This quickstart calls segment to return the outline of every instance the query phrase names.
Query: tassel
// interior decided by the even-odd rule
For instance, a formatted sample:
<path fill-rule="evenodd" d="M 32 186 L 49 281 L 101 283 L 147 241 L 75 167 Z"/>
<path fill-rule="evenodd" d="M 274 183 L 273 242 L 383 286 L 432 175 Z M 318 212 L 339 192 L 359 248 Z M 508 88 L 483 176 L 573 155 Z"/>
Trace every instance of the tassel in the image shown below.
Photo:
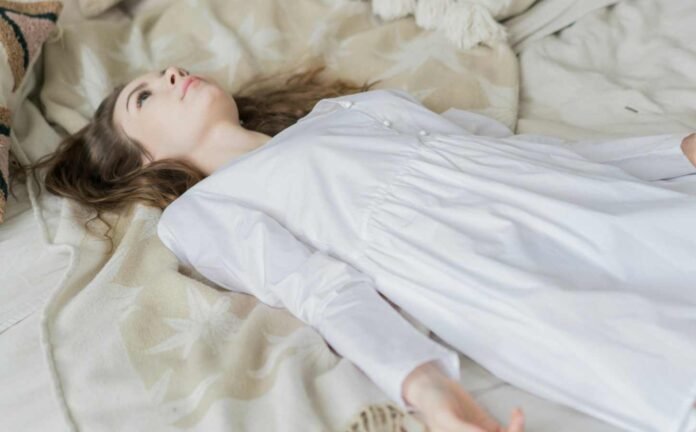
<path fill-rule="evenodd" d="M 423 29 L 432 30 L 439 30 L 460 49 L 469 49 L 480 43 L 492 46 L 496 41 L 507 41 L 507 33 L 503 25 L 497 22 L 492 13 L 485 5 L 471 1 L 463 0 L 372 0 L 372 9 L 374 13 L 384 20 L 389 20 L 403 17 L 410 14 L 414 14 L 416 24 Z"/>
<path fill-rule="evenodd" d="M 416 4 L 416 0 L 372 0 L 372 8 L 373 14 L 377 15 L 384 20 L 390 20 L 404 17 L 414 12 Z"/>
<path fill-rule="evenodd" d="M 484 7 L 484 6 L 467 1 L 459 1 L 452 5 L 445 15 L 440 23 L 439 30 L 443 31 L 446 37 L 461 49 L 468 49 L 473 47 L 480 43 L 491 46 L 497 41 L 507 41 L 507 33 L 504 27 L 494 19 L 489 10 Z"/>
<path fill-rule="evenodd" d="M 453 0 L 419 0 L 416 5 L 415 10 L 415 20 L 417 25 L 422 28 L 430 30 L 434 30 L 438 28 L 450 9 L 454 2 Z"/>
<path fill-rule="evenodd" d="M 402 432 L 405 430 L 404 425 L 404 418 L 406 414 L 397 407 L 391 402 L 369 405 L 356 414 L 345 429 L 341 430 L 344 432 Z"/>
<path fill-rule="evenodd" d="M 503 13 L 507 11 L 516 0 L 466 0 L 480 5 L 486 8 L 494 19 L 498 20 L 502 17 Z M 518 3 L 523 3 L 530 0 L 525 0 Z"/>

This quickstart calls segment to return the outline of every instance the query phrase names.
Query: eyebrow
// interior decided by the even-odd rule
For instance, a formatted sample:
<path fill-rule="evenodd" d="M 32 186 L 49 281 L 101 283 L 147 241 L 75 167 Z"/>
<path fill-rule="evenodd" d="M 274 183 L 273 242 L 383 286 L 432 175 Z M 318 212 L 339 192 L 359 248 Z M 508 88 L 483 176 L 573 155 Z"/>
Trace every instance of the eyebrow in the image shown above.
<path fill-rule="evenodd" d="M 131 91 L 128 96 L 126 102 L 126 108 L 127 112 L 129 111 L 128 106 L 129 108 L 129 100 L 132 94 L 136 92 L 146 86 L 146 82 L 141 82 L 138 86 Z M 160 71 L 160 76 L 163 76 L 166 71 L 166 69 L 164 69 Z"/>

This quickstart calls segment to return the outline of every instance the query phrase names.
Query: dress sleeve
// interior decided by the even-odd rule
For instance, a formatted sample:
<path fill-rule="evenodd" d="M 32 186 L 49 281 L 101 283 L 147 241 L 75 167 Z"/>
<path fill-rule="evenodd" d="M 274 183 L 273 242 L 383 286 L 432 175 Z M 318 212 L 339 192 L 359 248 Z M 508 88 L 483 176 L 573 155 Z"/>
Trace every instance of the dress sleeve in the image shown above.
<path fill-rule="evenodd" d="M 504 138 L 514 134 L 505 124 L 491 117 L 473 112 L 455 108 L 450 108 L 440 114 L 443 117 L 455 123 L 467 131 L 474 135 L 486 136 Z"/>
<path fill-rule="evenodd" d="M 656 135 L 610 139 L 599 139 L 572 141 L 558 143 L 586 158 L 598 162 L 613 165 L 638 178 L 649 181 L 668 179 L 696 173 L 696 167 L 689 160 L 681 149 L 681 143 L 686 134 L 662 134 Z"/>
<path fill-rule="evenodd" d="M 162 214 L 157 229 L 160 240 L 185 264 L 194 268 L 211 281 L 227 289 L 251 294 L 268 305 L 286 308 L 299 319 L 315 328 L 336 352 L 354 363 L 393 401 L 405 411 L 414 411 L 402 397 L 402 384 L 408 374 L 420 364 L 434 359 L 449 377 L 459 381 L 460 374 L 458 353 L 436 342 L 420 332 L 379 295 L 371 277 L 348 264 L 308 245 L 296 237 L 276 220 L 262 211 L 231 201 L 228 197 L 197 191 L 188 191 L 169 205 Z"/>

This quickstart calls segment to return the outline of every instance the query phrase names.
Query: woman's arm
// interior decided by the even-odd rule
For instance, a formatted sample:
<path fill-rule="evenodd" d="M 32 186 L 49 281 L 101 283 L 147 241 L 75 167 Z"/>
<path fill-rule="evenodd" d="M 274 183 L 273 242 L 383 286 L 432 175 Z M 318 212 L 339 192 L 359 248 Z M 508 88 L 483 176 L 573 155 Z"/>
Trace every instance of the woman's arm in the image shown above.
<path fill-rule="evenodd" d="M 682 151 L 693 165 L 696 167 L 696 133 L 692 133 L 683 139 L 680 146 Z"/>
<path fill-rule="evenodd" d="M 402 409 L 413 410 L 402 397 L 403 381 L 417 366 L 432 360 L 439 361 L 450 378 L 459 381 L 459 360 L 457 352 L 444 347 L 421 333 L 380 296 L 376 290 L 372 278 L 346 263 L 311 247 L 298 239 L 273 218 L 261 211 L 233 202 L 228 198 L 197 191 L 189 191 L 173 202 L 163 213 L 158 226 L 158 233 L 164 244 L 185 264 L 196 269 L 209 280 L 227 289 L 249 293 L 272 306 L 285 307 L 298 318 L 315 328 L 338 353 L 353 362 Z"/>
<path fill-rule="evenodd" d="M 524 427 L 524 416 L 520 407 L 513 411 L 508 428 L 504 428 L 481 407 L 477 404 L 473 397 L 468 393 L 455 381 L 446 376 L 435 362 L 428 362 L 418 367 L 407 378 L 404 384 L 404 397 L 426 416 L 426 422 L 433 432 L 461 431 L 480 432 L 522 432 Z"/>

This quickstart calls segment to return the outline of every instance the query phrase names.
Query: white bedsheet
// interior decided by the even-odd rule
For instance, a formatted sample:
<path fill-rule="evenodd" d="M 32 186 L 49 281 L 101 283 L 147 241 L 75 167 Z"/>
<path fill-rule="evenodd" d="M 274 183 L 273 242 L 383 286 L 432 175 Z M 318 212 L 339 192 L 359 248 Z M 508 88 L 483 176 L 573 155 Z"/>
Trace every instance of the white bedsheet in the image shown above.
<path fill-rule="evenodd" d="M 0 261 L 4 267 L 0 275 L 0 333 L 2 333 L 32 313 L 41 309 L 51 290 L 62 277 L 69 262 L 64 251 L 47 248 L 39 225 L 26 192 L 25 184 L 21 184 L 14 190 L 18 197 L 18 201 L 11 195 L 9 196 L 7 218 L 0 228 Z M 40 200 L 43 207 L 43 216 L 48 224 L 55 226 L 56 220 L 60 213 L 63 200 L 54 196 L 42 193 Z M 52 236 L 50 231 L 45 235 Z"/>
<path fill-rule="evenodd" d="M 68 270 L 70 258 L 63 248 L 46 246 L 27 194 L 25 185 L 18 183 L 15 192 L 17 199 L 9 195 L 7 219 L 0 227 L 0 262 L 4 263 L 0 278 L 0 387 L 6 391 L 0 391 L 0 430 L 29 432 L 40 431 L 64 430 L 62 417 L 53 392 L 52 383 L 41 343 L 40 320 L 43 307 L 49 295 Z M 65 202 L 56 196 L 42 193 L 39 200 L 48 229 L 46 233 L 49 239 L 53 239 L 58 218 Z"/>
<path fill-rule="evenodd" d="M 525 45 L 519 56 L 521 73 L 520 106 L 517 133 L 534 133 L 571 139 L 580 138 L 611 137 L 696 131 L 696 3 L 688 0 L 623 0 L 612 6 L 594 10 L 560 32 Z"/>

